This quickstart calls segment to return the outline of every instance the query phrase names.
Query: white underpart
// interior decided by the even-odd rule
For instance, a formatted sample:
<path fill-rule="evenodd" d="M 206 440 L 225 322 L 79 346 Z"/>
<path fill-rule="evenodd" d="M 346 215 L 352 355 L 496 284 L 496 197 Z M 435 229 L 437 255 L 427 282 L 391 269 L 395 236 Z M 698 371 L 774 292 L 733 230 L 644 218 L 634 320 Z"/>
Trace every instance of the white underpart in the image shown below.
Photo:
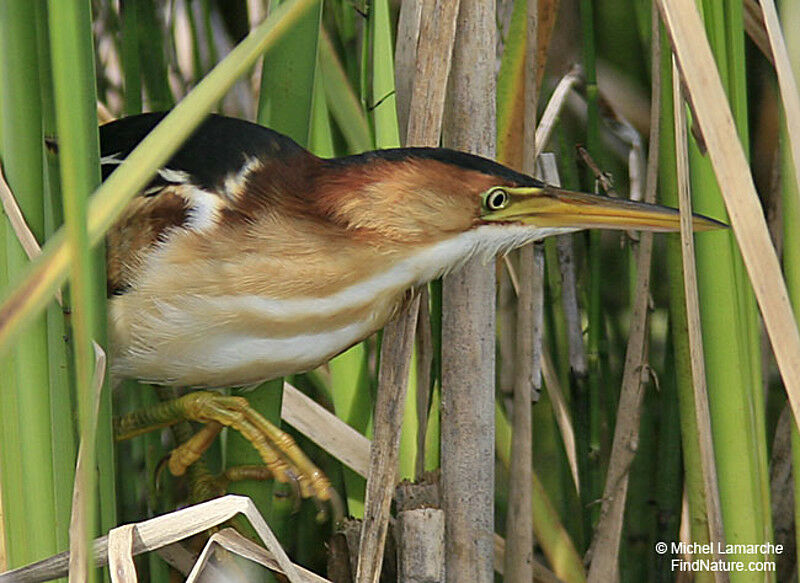
<path fill-rule="evenodd" d="M 557 228 L 539 229 L 528 227 L 484 225 L 453 237 L 400 261 L 378 275 L 358 282 L 326 298 L 273 299 L 259 296 L 204 296 L 179 294 L 145 312 L 132 315 L 131 334 L 135 340 L 128 351 L 115 359 L 113 370 L 116 374 L 179 385 L 235 386 L 312 368 L 381 327 L 391 312 L 399 294 L 442 275 L 476 256 L 488 260 L 495 255 L 548 236 L 577 230 Z M 305 333 L 275 337 L 255 336 L 251 329 L 246 332 L 231 314 L 236 314 L 249 322 L 263 321 L 272 324 L 291 321 L 301 316 L 314 322 Z M 358 308 L 366 305 L 374 306 L 363 320 L 334 328 L 329 325 L 331 317 L 347 308 Z"/>

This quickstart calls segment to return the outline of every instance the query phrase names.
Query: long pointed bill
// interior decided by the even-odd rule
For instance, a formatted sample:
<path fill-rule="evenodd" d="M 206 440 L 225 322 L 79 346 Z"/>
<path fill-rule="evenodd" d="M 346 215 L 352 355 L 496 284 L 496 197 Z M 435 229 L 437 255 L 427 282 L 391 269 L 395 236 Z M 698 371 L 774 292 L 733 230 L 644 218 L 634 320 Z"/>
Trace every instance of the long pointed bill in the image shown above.
<path fill-rule="evenodd" d="M 508 196 L 502 208 L 485 211 L 482 218 L 487 221 L 516 222 L 538 227 L 551 227 L 609 229 L 629 229 L 668 232 L 680 230 L 679 211 L 669 207 L 566 190 L 554 187 L 546 186 L 526 188 L 503 188 Z M 693 228 L 697 231 L 726 228 L 725 224 L 702 215 L 693 214 Z"/>

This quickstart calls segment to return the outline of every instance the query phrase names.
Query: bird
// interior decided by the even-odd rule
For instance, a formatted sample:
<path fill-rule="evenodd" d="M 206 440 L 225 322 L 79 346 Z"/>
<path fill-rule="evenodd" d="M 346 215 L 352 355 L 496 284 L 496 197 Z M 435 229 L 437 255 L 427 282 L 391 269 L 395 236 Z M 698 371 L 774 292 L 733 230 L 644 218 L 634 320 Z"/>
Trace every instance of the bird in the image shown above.
<path fill-rule="evenodd" d="M 203 389 L 250 386 L 258 382 L 313 369 L 382 328 L 398 310 L 408 292 L 450 272 L 474 257 L 491 258 L 545 237 L 590 228 L 678 231 L 680 214 L 672 208 L 556 188 L 481 156 L 444 148 L 412 147 L 380 150 L 330 159 L 319 158 L 286 136 L 258 124 L 211 114 L 131 203 L 107 235 L 107 272 L 112 375 L 156 384 L 198 389 L 182 397 L 212 409 L 228 398 L 225 415 L 194 414 L 193 419 L 212 423 L 198 455 L 223 425 L 243 414 L 252 432 L 265 435 L 268 446 L 261 455 L 280 481 L 299 480 L 303 494 L 326 500 L 329 484 L 305 457 L 275 429 L 264 425 L 239 397 L 223 397 Z M 105 180 L 166 113 L 147 113 L 123 118 L 100 126 L 101 168 Z M 123 437 L 142 431 L 143 420 L 130 418 L 119 427 Z M 693 216 L 695 231 L 725 226 L 707 217 Z M 163 415 L 146 419 L 166 425 Z"/>

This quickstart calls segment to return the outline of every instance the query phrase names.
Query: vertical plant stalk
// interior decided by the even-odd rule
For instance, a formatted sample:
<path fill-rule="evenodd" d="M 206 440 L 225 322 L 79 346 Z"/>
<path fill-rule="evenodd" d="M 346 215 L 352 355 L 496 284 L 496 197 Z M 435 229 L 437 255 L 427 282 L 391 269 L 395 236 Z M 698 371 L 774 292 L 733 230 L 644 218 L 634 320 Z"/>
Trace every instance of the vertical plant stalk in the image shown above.
<path fill-rule="evenodd" d="M 531 488 L 532 474 L 532 406 L 533 395 L 537 394 L 541 386 L 541 362 L 544 266 L 543 247 L 533 244 L 521 248 L 519 255 L 519 269 L 520 283 L 517 310 L 517 360 L 512 419 L 513 428 L 509 491 L 509 501 L 506 537 L 507 541 L 505 559 L 505 580 L 511 582 L 531 581 L 533 574 L 533 508 Z"/>
<path fill-rule="evenodd" d="M 800 168 L 800 98 L 796 79 L 793 74 L 788 50 L 781 30 L 776 8 L 773 0 L 762 0 L 761 5 L 772 51 L 775 56 L 776 70 L 785 112 L 786 132 L 792 163 L 795 169 Z M 796 192 L 800 192 L 800 183 L 796 170 L 794 174 Z"/>
<path fill-rule="evenodd" d="M 294 23 L 293 34 L 282 37 L 264 54 L 257 117 L 258 123 L 272 128 L 288 136 L 303 147 L 309 148 L 312 126 L 313 102 L 315 98 L 322 99 L 323 95 L 315 96 L 318 56 L 318 42 L 322 4 L 319 0 Z M 289 485 L 274 482 L 262 483 L 247 480 L 232 483 L 229 491 L 249 496 L 263 515 L 270 521 L 271 527 L 283 544 L 287 544 L 290 534 L 290 519 L 293 509 Z M 249 403 L 269 421 L 279 427 L 283 393 L 283 378 L 276 378 L 260 385 L 247 395 Z M 250 443 L 240 434 L 232 432 L 227 441 L 226 463 L 228 467 L 261 463 L 259 456 Z M 273 1 L 273 10 L 282 3 Z"/>
<path fill-rule="evenodd" d="M 555 507 L 537 474 L 533 471 L 531 483 L 533 510 L 533 526 L 537 542 L 552 567 L 553 571 L 560 580 L 570 583 L 585 583 L 586 579 L 582 558 L 576 550 L 572 540 L 566 530 Z M 495 415 L 497 430 L 496 450 L 499 462 L 507 469 L 511 466 L 511 426 L 498 403 L 495 408 Z"/>
<path fill-rule="evenodd" d="M 431 374 L 433 367 L 433 337 L 431 327 L 430 298 L 427 286 L 420 289 L 420 302 L 416 333 L 417 342 L 416 375 L 416 405 L 417 421 L 416 456 L 414 470 L 414 480 L 420 480 L 426 468 L 426 446 L 429 413 L 431 409 L 431 395 L 435 386 Z"/>
<path fill-rule="evenodd" d="M 493 581 L 494 415 L 495 311 L 495 278 L 494 261 L 485 266 L 480 259 L 472 259 L 462 268 L 446 277 L 443 282 L 442 405 L 442 476 L 443 508 L 446 514 L 446 573 L 448 582 L 472 581 L 486 583 Z M 450 84 L 450 103 L 445 116 L 444 141 L 447 146 L 491 157 L 495 154 L 495 109 L 494 66 L 496 25 L 494 0 L 461 0 Z"/>
<path fill-rule="evenodd" d="M 47 308 L 49 369 L 50 373 L 50 417 L 53 439 L 53 465 L 55 489 L 56 516 L 69 517 L 71 509 L 77 447 L 76 423 L 73 415 L 65 415 L 64 411 L 74 411 L 75 385 L 72 348 L 68 332 L 68 320 L 65 316 L 70 310 L 59 290 L 56 295 L 57 302 L 51 302 Z M 39 78 L 42 102 L 42 127 L 45 136 L 57 135 L 50 43 L 47 27 L 47 2 L 38 2 L 37 7 L 37 21 L 39 49 Z M 58 157 L 48 150 L 45 155 L 45 189 L 43 196 L 45 227 L 44 240 L 48 239 L 63 223 L 63 216 Z M 69 547 L 69 534 L 64 517 L 64 528 L 56 528 L 57 548 L 64 549 Z M 37 244 L 36 256 L 42 253 Z M 109 481 L 113 481 L 113 476 L 109 476 Z"/>
<path fill-rule="evenodd" d="M 399 456 L 400 434 L 410 366 L 410 359 L 419 307 L 419 295 L 408 301 L 397 317 L 385 327 L 381 351 L 381 365 L 379 373 L 379 388 L 375 408 L 375 430 L 370 452 L 370 465 L 368 474 L 364 516 L 359 545 L 359 557 L 355 579 L 357 583 L 377 583 L 380 577 L 389 522 L 389 513 L 394 490 Z"/>
<path fill-rule="evenodd" d="M 745 250 L 736 246 L 735 233 L 721 231 L 698 237 L 695 243 L 695 258 L 698 274 L 698 289 L 704 348 L 705 371 L 712 424 L 722 517 L 728 542 L 734 544 L 752 540 L 764 540 L 769 514 L 766 466 L 766 444 L 763 435 L 763 392 L 759 375 L 760 359 L 752 354 L 757 348 L 749 286 L 739 257 Z M 722 91 L 719 102 L 706 102 L 706 107 L 719 111 L 728 104 L 733 132 L 727 137 L 740 145 L 742 169 L 750 173 L 745 151 L 748 143 L 745 95 L 743 79 L 743 48 L 733 40 L 743 36 L 740 11 L 737 29 L 737 11 L 733 2 L 722 4 L 705 0 L 702 26 L 686 39 L 693 45 L 693 54 L 707 41 L 712 57 L 709 72 L 718 79 Z M 700 146 L 697 140 L 690 140 L 689 148 L 693 206 L 699 212 L 726 220 L 726 207 L 723 178 L 714 152 L 703 152 L 709 145 Z M 691 125 L 698 127 L 701 118 L 712 113 L 696 104 L 690 90 L 688 101 L 693 104 Z M 764 558 L 757 554 L 739 553 L 730 559 L 746 561 Z M 733 573 L 731 579 L 747 580 L 755 575 Z M 685 76 L 685 66 L 676 45 L 679 66 Z M 669 19 L 665 19 L 667 29 L 675 40 Z M 708 97 L 708 90 L 699 90 L 696 94 Z"/>
<path fill-rule="evenodd" d="M 3 511 L 3 482 L 0 478 L 0 572 L 7 570 L 6 533 L 4 512 Z M 7 262 L 5 245 L 7 224 L 3 221 L 0 221 L 0 286 L 6 287 L 7 283 Z M 0 372 L 4 373 L 11 372 L 12 366 L 9 356 L 0 356 Z M 2 439 L 5 431 L 3 416 L 0 413 L 0 439 Z M 2 50 L 0 50 L 0 79 L 4 79 L 2 71 L 3 67 Z M 2 452 L 0 450 L 0 473 L 4 464 Z M 0 91 L 0 112 L 2 112 L 2 105 L 3 99 L 2 91 Z M 2 122 L 0 121 L 0 145 L 2 143 Z M 7 380 L 12 381 L 14 376 L 9 375 Z M 2 119 L 2 113 L 0 113 L 0 120 Z M 2 151 L 2 146 L 0 146 L 0 154 Z"/>
<path fill-rule="evenodd" d="M 395 49 L 395 80 L 398 124 L 401 135 L 407 138 L 408 132 L 408 123 L 417 62 L 417 49 L 419 41 L 423 6 L 426 0 L 408 0 L 401 3 L 398 19 Z"/>
<path fill-rule="evenodd" d="M 372 81 L 370 106 L 375 132 L 375 147 L 380 148 L 392 148 L 401 146 L 400 131 L 397 110 L 397 99 L 395 81 L 394 49 L 392 36 L 390 12 L 388 0 L 373 0 L 369 13 L 369 27 L 371 42 L 371 63 Z M 415 464 L 417 427 L 416 399 L 412 393 L 407 393 L 401 431 L 399 462 L 400 475 L 404 477 L 413 477 Z M 412 365 L 410 383 L 415 385 L 416 367 Z M 427 131 L 434 131 L 438 137 L 438 125 L 434 125 Z M 416 359 L 413 350 L 411 360 Z"/>
<path fill-rule="evenodd" d="M 370 458 L 370 468 L 365 505 L 364 521 L 361 533 L 356 581 L 362 583 L 377 581 L 380 574 L 391 499 L 394 491 L 403 408 L 408 381 L 409 363 L 419 309 L 419 297 L 415 297 L 385 330 L 382 345 L 378 398 L 375 407 L 375 433 Z M 423 26 L 417 51 L 417 68 L 413 84 L 407 144 L 438 145 L 444 111 L 446 84 L 454 40 L 457 5 L 454 10 L 437 12 L 442 16 L 435 26 Z M 431 16 L 436 7 L 432 1 L 428 0 L 422 11 Z"/>
<path fill-rule="evenodd" d="M 702 457 L 699 440 L 698 417 L 696 410 L 690 346 L 688 335 L 688 321 L 683 274 L 682 250 L 679 234 L 667 234 L 666 238 L 667 252 L 667 266 L 670 292 L 669 307 L 675 378 L 678 396 L 684 475 L 683 481 L 688 505 L 688 518 L 691 541 L 703 544 L 710 543 Z M 660 203 L 670 206 L 679 207 L 678 196 L 674 123 L 669 122 L 674 118 L 672 67 L 672 55 L 668 39 L 660 33 L 662 52 L 660 65 L 662 117 L 659 178 L 660 182 Z M 697 583 L 706 583 L 714 579 L 713 573 L 696 573 Z M 694 553 L 693 558 L 711 558 L 710 554 Z M 710 423 L 707 415 L 704 423 Z"/>
<path fill-rule="evenodd" d="M 784 168 L 782 188 L 783 214 L 783 269 L 795 316 L 800 318 L 800 185 L 799 181 L 800 169 L 793 153 L 791 159 L 786 150 L 786 136 L 782 136 L 782 167 Z M 783 0 L 781 4 L 783 20 L 783 28 L 795 78 L 800 77 L 800 36 L 791 34 L 800 23 L 800 5 L 790 0 Z M 800 434 L 796 423 L 792 423 L 791 442 L 792 446 L 792 470 L 794 478 L 794 512 L 796 545 L 800 545 L 800 502 Z"/>
<path fill-rule="evenodd" d="M 78 506 L 73 508 L 73 518 L 70 528 L 70 582 L 94 581 L 95 573 L 91 566 L 91 542 L 94 537 L 97 516 L 96 463 L 97 414 L 92 382 L 95 365 L 91 339 L 98 336 L 100 320 L 97 313 L 103 304 L 97 293 L 98 266 L 94 265 L 87 232 L 87 203 L 89 195 L 100 183 L 99 160 L 99 143 L 97 135 L 95 79 L 89 6 L 77 0 L 65 2 L 58 1 L 49 3 L 54 82 L 65 227 L 72 257 L 71 274 L 72 322 L 74 341 L 81 461 L 76 470 L 76 487 Z"/>
<path fill-rule="evenodd" d="M 772 246 L 747 161 L 738 138 L 719 77 L 714 66 L 710 50 L 702 32 L 702 25 L 695 6 L 681 0 L 663 1 L 659 2 L 686 84 L 689 100 L 693 104 L 697 123 L 702 131 L 731 220 L 732 226 L 747 268 L 796 420 L 800 411 L 800 337 L 788 298 L 788 292 L 781 274 L 775 251 Z M 726 512 L 726 534 L 731 542 L 730 526 Z M 752 538 L 763 537 L 763 531 L 758 531 Z"/>
<path fill-rule="evenodd" d="M 618 577 L 620 544 L 626 503 L 630 469 L 637 451 L 644 393 L 643 375 L 646 362 L 649 330 L 648 317 L 650 290 L 650 270 L 653 247 L 653 233 L 642 232 L 636 258 L 636 270 L 637 276 L 633 307 L 614 437 L 609 463 L 600 516 L 592 545 L 589 582 L 613 580 Z M 651 127 L 645 202 L 651 203 L 655 202 L 657 178 L 660 104 L 660 91 L 658 75 L 654 73 L 653 78 L 651 113 Z M 657 18 L 654 12 L 653 18 L 654 26 L 652 62 L 655 70 L 660 59 L 660 45 L 657 33 Z"/>
<path fill-rule="evenodd" d="M 411 102 L 406 141 L 406 146 L 437 146 L 441 131 L 447 82 L 452 64 L 452 49 L 456 33 L 456 25 L 459 7 L 459 0 L 423 0 L 420 40 L 417 51 L 416 70 L 412 86 Z M 445 52 L 450 58 L 432 50 L 434 47 Z"/>
<path fill-rule="evenodd" d="M 372 421 L 372 392 L 368 369 L 369 353 L 365 344 L 361 343 L 332 359 L 329 365 L 331 376 L 331 397 L 336 415 L 362 434 L 367 435 Z M 364 508 L 365 484 L 364 478 L 345 466 L 342 470 L 347 503 L 347 509 L 350 515 L 356 518 L 363 518 Z"/>
<path fill-rule="evenodd" d="M 712 542 L 718 544 L 724 543 L 724 536 L 712 436 L 710 422 L 710 414 L 705 375 L 696 270 L 694 259 L 694 243 L 691 222 L 691 202 L 688 160 L 688 145 L 684 104 L 681 88 L 679 72 L 673 58 L 673 94 L 676 161 L 678 190 L 681 213 L 681 243 L 684 271 L 684 291 L 686 299 L 693 385 L 695 394 L 695 408 L 705 490 L 706 512 L 708 519 L 709 536 Z M 717 581 L 723 581 L 728 578 L 720 572 L 716 577 Z M 719 554 L 714 552 L 715 559 L 720 559 Z"/>
<path fill-rule="evenodd" d="M 505 580 L 513 583 L 531 581 L 533 576 L 533 554 L 534 546 L 531 485 L 533 466 L 532 403 L 537 401 L 541 387 L 544 281 L 544 251 L 542 246 L 531 244 L 519 250 L 519 276 L 517 308 L 515 371 L 512 420 L 513 427 L 511 464 L 509 482 L 509 501 L 506 538 L 507 542 L 505 558 Z M 524 82 L 523 170 L 530 175 L 535 174 L 535 141 L 538 99 L 538 0 L 527 0 Z"/>
<path fill-rule="evenodd" d="M 43 315 L 32 321 L 32 325 L 2 361 L 2 389 L 0 393 L 0 443 L 13 445 L 0 448 L 0 473 L 2 483 L 7 561 L 12 567 L 56 552 L 57 536 L 53 524 L 65 524 L 66 516 L 57 517 L 54 495 L 53 439 L 50 417 L 49 364 L 46 319 Z M 37 4 L 32 2 L 2 2 L 0 6 L 0 106 L 0 151 L 10 186 L 16 194 L 21 209 L 36 237 L 42 241 L 45 230 L 43 191 L 42 119 L 37 42 Z M 0 216 L 4 236 L 0 280 L 2 286 L 19 278 L 28 267 L 28 258 L 4 216 Z"/>
<path fill-rule="evenodd" d="M 142 112 L 142 94 L 141 65 L 139 47 L 139 41 L 140 31 L 146 30 L 139 26 L 139 11 L 136 0 L 121 0 L 120 5 L 121 33 L 121 53 L 124 76 L 125 108 L 126 115 L 134 115 Z"/>
<path fill-rule="evenodd" d="M 603 336 L 604 317 L 601 306 L 601 284 L 602 278 L 601 233 L 595 229 L 588 233 L 588 257 L 589 273 L 588 294 L 587 383 L 576 382 L 574 401 L 579 461 L 583 460 L 581 480 L 581 500 L 583 507 L 583 526 L 587 541 L 597 518 L 597 505 L 593 503 L 598 498 L 601 477 L 600 462 L 600 444 L 601 394 L 603 386 L 601 355 Z M 599 114 L 598 100 L 599 94 L 596 78 L 596 52 L 594 28 L 594 4 L 592 0 L 580 0 L 583 61 L 587 101 L 586 144 L 591 155 L 598 158 L 600 151 Z"/>

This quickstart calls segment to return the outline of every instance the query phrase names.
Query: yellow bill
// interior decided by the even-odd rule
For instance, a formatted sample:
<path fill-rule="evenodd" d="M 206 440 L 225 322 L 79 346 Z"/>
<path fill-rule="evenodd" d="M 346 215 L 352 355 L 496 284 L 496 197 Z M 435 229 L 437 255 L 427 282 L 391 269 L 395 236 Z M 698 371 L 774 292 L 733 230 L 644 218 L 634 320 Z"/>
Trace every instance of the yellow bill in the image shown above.
<path fill-rule="evenodd" d="M 515 222 L 538 227 L 552 227 L 605 229 L 629 229 L 662 232 L 680 231 L 680 218 L 678 210 L 670 207 L 567 190 L 549 186 L 536 187 L 495 187 L 483 193 L 483 221 Z M 728 228 L 726 224 L 700 214 L 693 214 L 692 221 L 694 231 Z"/>

